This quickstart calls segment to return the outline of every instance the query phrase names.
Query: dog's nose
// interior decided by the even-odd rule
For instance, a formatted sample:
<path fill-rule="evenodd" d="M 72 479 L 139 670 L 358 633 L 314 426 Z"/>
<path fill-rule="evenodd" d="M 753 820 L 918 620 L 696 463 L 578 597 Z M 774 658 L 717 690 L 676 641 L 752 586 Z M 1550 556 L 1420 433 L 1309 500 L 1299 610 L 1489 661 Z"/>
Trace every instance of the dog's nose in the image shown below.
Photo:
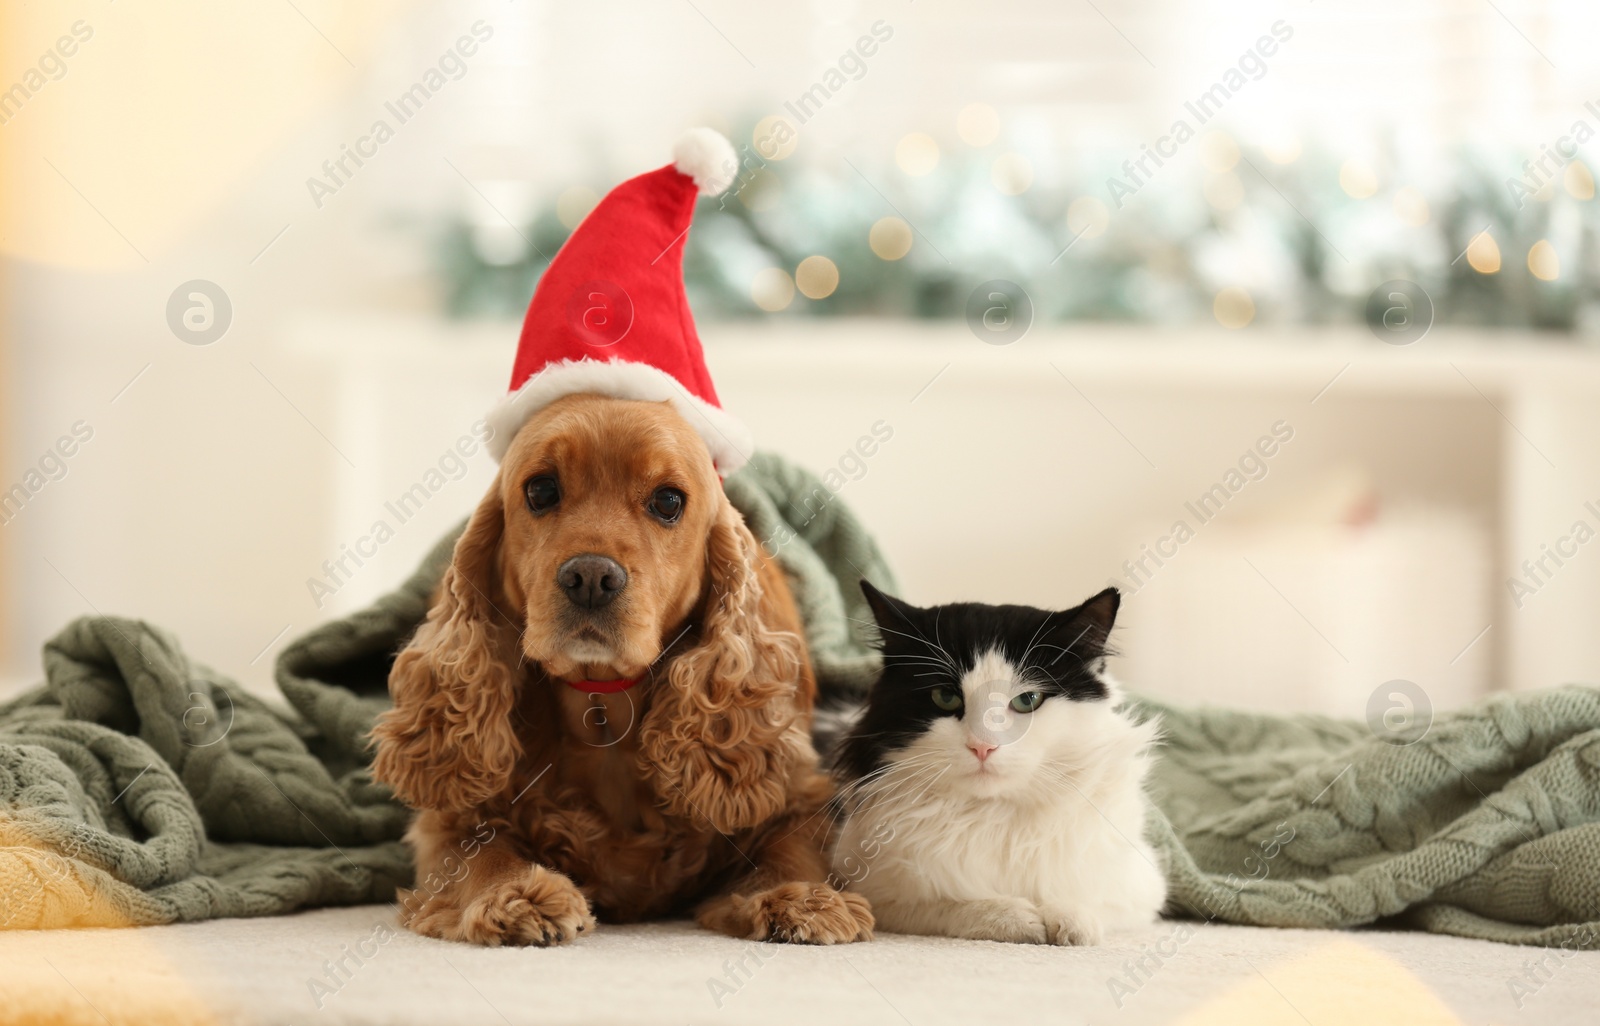
<path fill-rule="evenodd" d="M 556 582 L 574 605 L 586 609 L 598 609 L 610 603 L 627 585 L 628 575 L 622 566 L 610 558 L 594 554 L 585 554 L 569 558 L 558 570 Z"/>

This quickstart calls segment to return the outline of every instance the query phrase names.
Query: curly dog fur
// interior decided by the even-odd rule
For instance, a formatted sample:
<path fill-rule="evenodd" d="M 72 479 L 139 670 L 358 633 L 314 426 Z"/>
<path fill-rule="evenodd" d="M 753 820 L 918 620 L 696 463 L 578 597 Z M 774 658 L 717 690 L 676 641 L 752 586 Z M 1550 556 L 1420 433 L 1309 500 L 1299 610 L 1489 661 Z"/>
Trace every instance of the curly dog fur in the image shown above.
<path fill-rule="evenodd" d="M 529 420 L 513 439 L 494 484 L 469 520 L 425 622 L 394 663 L 389 683 L 395 705 L 375 726 L 375 775 L 418 813 L 408 836 L 417 859 L 417 887 L 401 896 L 405 925 L 424 935 L 488 945 L 549 945 L 579 938 L 596 924 L 691 912 L 706 927 L 738 938 L 823 944 L 870 938 L 874 920 L 866 901 L 826 885 L 830 780 L 819 770 L 809 731 L 815 683 L 786 581 L 726 498 L 703 441 L 670 405 L 579 395 L 558 400 Z M 584 608 L 558 582 L 567 560 L 599 553 L 626 570 L 626 586 L 601 607 Z M 680 518 L 669 523 L 650 509 L 662 487 L 684 495 Z M 541 510 L 526 496 L 534 478 L 559 481 L 559 502 Z M 567 682 L 639 679 L 628 691 L 591 695 Z"/>

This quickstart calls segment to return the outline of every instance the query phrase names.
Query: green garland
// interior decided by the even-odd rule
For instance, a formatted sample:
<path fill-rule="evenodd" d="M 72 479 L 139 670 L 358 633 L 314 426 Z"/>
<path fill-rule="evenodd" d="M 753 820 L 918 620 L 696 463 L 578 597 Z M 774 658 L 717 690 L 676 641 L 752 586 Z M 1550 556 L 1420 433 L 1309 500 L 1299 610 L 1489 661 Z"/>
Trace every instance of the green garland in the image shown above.
<path fill-rule="evenodd" d="M 1525 176 L 1519 155 L 1460 151 L 1426 196 L 1424 223 L 1403 224 L 1392 202 L 1409 177 L 1395 158 L 1374 195 L 1357 200 L 1340 186 L 1340 159 L 1314 148 L 1285 165 L 1246 145 L 1229 170 L 1208 172 L 1199 156 L 1186 154 L 1119 208 L 1109 181 L 1123 176 L 1124 153 L 1079 154 L 1017 196 L 1003 195 L 989 178 L 999 145 L 944 154 L 932 173 L 914 179 L 895 168 L 886 151 L 790 158 L 761 165 L 751 157 L 732 198 L 703 200 L 685 252 L 685 279 L 695 310 L 704 319 L 816 316 L 961 318 L 977 284 L 1003 278 L 1027 289 L 1037 320 L 1215 325 L 1213 303 L 1222 288 L 1242 288 L 1253 305 L 1252 323 L 1349 324 L 1366 320 L 1368 293 L 1393 278 L 1416 282 L 1429 292 L 1437 323 L 1589 333 L 1600 329 L 1596 242 L 1600 205 L 1581 197 L 1584 172 L 1575 196 L 1557 180 L 1534 201 L 1510 184 Z M 531 244 L 514 264 L 491 265 L 476 252 L 468 224 L 457 220 L 443 230 L 438 250 L 451 316 L 520 316 L 541 273 L 569 233 L 552 201 L 518 232 Z M 752 295 L 752 280 L 765 267 L 794 274 L 802 259 L 823 255 L 837 266 L 840 281 L 830 295 L 814 299 L 798 293 L 779 311 L 762 310 Z M 884 217 L 903 217 L 915 234 L 903 259 L 882 259 L 868 243 L 872 226 Z M 1548 239 L 1561 264 L 1555 280 L 1542 280 L 1529 271 L 1528 251 Z M 1069 221 L 1069 207 L 1084 196 L 1098 201 L 1100 231 Z M 1221 210 L 1204 198 L 1217 173 L 1236 178 L 1217 190 L 1241 201 Z M 1499 253 L 1499 269 L 1465 250 L 1483 235 Z"/>

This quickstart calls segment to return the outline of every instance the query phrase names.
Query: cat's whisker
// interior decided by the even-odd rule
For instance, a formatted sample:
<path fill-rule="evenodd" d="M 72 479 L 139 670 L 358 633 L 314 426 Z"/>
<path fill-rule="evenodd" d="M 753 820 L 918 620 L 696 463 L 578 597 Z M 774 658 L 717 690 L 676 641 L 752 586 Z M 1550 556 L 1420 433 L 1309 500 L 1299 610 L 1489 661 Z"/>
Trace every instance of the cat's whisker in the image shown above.
<path fill-rule="evenodd" d="M 941 657 L 945 661 L 953 673 L 957 671 L 956 663 L 942 644 L 938 644 L 938 626 L 936 615 L 935 626 L 935 641 L 931 642 L 919 631 L 915 636 L 888 627 L 880 623 L 872 623 L 879 631 L 885 634 L 891 634 L 920 642 Z M 867 621 L 860 621 L 855 622 L 867 623 Z M 915 626 L 908 623 L 915 630 Z"/>
<path fill-rule="evenodd" d="M 1029 658 L 1041 634 L 1050 622 L 1050 616 L 1042 618 L 1039 625 L 1030 639 L 1018 661 L 1019 666 L 1024 667 L 1028 664 Z"/>
<path fill-rule="evenodd" d="M 886 657 L 886 664 L 910 666 L 932 666 L 951 673 L 956 673 L 955 669 L 946 660 L 924 655 L 896 655 Z"/>
<path fill-rule="evenodd" d="M 931 777 L 927 777 L 917 795 L 902 804 L 908 804 L 921 799 L 932 787 L 950 768 L 947 763 L 936 771 Z M 922 777 L 918 777 L 918 781 L 922 781 Z"/>
<path fill-rule="evenodd" d="M 1143 790 L 1149 750 L 1159 735 L 1133 711 L 1104 700 L 1121 694 L 1104 672 L 1105 639 L 1116 614 L 1115 594 L 1104 592 L 1077 610 L 1059 614 L 1025 608 L 965 604 L 921 609 L 896 603 L 892 626 L 878 630 L 884 666 L 865 708 L 843 740 L 837 754 L 838 792 L 822 809 L 839 840 L 835 863 L 857 891 L 873 902 L 885 930 L 1011 941 L 1097 943 L 1103 931 L 1151 923 L 1166 898 L 1165 878 L 1142 832 L 1151 801 Z M 1026 717 L 1002 719 L 1028 727 L 1013 738 L 988 718 L 1002 701 Z M 1043 693 L 1014 706 L 1019 690 Z M 880 846 L 892 846 L 892 854 L 873 864 Z"/>
<path fill-rule="evenodd" d="M 938 768 L 939 759 L 931 753 L 922 753 L 900 761 L 887 764 L 879 771 L 862 780 L 862 786 L 851 797 L 864 797 L 874 803 L 880 802 L 891 795 L 884 795 L 884 788 L 893 788 L 897 790 L 903 786 L 908 778 L 914 780 L 920 779 L 920 774 Z"/>
<path fill-rule="evenodd" d="M 897 769 L 897 764 L 888 763 L 861 777 L 844 785 L 827 804 L 832 805 L 836 803 L 842 806 L 858 797 L 874 785 L 880 783 Z"/>
<path fill-rule="evenodd" d="M 948 763 L 942 766 L 931 765 L 935 760 L 930 759 L 929 764 L 915 767 L 913 772 L 892 783 L 894 790 L 887 794 L 875 794 L 872 798 L 873 804 L 892 808 L 897 799 L 902 797 L 923 780 L 930 771 L 937 770 L 928 785 L 948 770 Z"/>
<path fill-rule="evenodd" d="M 933 763 L 936 759 L 935 753 L 913 753 L 912 755 L 896 760 L 887 762 L 872 772 L 861 778 L 861 782 L 872 782 L 910 770 L 914 770 Z"/>
<path fill-rule="evenodd" d="M 887 774 L 893 769 L 893 765 L 885 765 L 864 776 L 843 785 L 830 800 L 829 804 L 843 801 Z"/>
<path fill-rule="evenodd" d="M 913 662 L 917 661 L 938 662 L 943 663 L 948 662 L 948 655 L 936 656 L 929 653 L 885 653 L 884 660 L 889 663 L 900 661 Z"/>

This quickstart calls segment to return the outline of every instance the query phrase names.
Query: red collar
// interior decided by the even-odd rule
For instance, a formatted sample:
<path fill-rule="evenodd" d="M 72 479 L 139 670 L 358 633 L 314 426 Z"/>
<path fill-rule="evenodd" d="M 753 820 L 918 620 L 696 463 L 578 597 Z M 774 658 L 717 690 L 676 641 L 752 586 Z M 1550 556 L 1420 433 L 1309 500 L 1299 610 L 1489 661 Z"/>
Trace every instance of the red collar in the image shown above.
<path fill-rule="evenodd" d="M 564 682 L 571 688 L 585 694 L 613 694 L 625 691 L 637 684 L 640 678 L 621 679 L 602 681 L 585 680 Z"/>

